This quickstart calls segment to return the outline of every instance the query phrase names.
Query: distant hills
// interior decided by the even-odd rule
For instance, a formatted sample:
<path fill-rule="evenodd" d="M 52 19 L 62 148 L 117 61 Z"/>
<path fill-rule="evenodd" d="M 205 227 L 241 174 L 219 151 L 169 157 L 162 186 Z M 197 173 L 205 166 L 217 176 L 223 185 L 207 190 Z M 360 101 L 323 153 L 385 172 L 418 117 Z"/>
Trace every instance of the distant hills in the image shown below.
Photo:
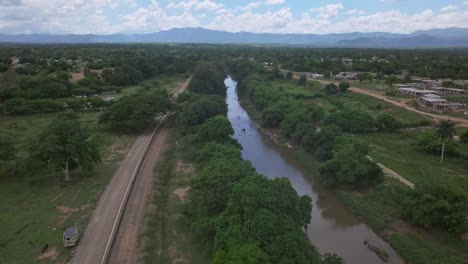
<path fill-rule="evenodd" d="M 127 34 L 95 35 L 91 34 L 83 35 L 72 34 L 64 35 L 36 34 L 22 34 L 14 35 L 0 34 L 0 42 L 15 43 L 36 43 L 40 44 L 59 43 L 69 44 L 80 43 L 197 43 L 220 44 L 247 44 L 280 45 L 294 45 L 324 47 L 353 47 L 376 48 L 424 48 L 447 47 L 468 47 L 468 28 L 457 28 L 435 29 L 420 31 L 409 34 L 398 34 L 381 32 L 371 33 L 363 33 L 319 34 L 290 34 L 258 33 L 240 32 L 234 33 L 222 31 L 218 31 L 201 28 L 174 28 L 174 29 L 152 33 L 142 34 Z"/>

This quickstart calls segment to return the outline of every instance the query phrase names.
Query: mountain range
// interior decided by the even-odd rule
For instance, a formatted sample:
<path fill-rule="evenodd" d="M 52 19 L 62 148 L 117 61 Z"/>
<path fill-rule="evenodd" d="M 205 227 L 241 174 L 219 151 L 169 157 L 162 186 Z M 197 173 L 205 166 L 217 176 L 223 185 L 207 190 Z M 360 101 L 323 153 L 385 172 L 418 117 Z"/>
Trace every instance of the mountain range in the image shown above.
<path fill-rule="evenodd" d="M 435 29 L 420 31 L 409 34 L 400 34 L 380 32 L 370 33 L 361 33 L 357 32 L 351 33 L 325 34 L 284 34 L 239 32 L 235 33 L 198 28 L 175 28 L 169 30 L 144 34 L 124 34 L 98 35 L 88 34 L 84 35 L 74 34 L 59 35 L 47 34 L 20 34 L 14 35 L 0 34 L 0 42 L 7 43 L 35 43 L 42 44 L 61 43 L 65 44 L 86 43 L 197 43 L 220 44 L 250 44 L 273 45 L 294 45 L 324 47 L 354 47 L 377 48 L 425 48 L 448 47 L 468 47 L 468 28 L 457 28 Z"/>

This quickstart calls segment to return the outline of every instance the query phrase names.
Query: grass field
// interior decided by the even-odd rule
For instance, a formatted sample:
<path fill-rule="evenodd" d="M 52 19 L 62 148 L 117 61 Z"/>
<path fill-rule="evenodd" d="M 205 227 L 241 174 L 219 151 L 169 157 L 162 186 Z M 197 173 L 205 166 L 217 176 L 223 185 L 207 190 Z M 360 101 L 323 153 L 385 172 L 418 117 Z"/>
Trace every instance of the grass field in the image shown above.
<path fill-rule="evenodd" d="M 159 263 L 163 264 L 180 263 L 187 263 L 202 264 L 209 263 L 208 251 L 212 249 L 208 248 L 203 249 L 193 236 L 188 229 L 187 219 L 184 212 L 188 197 L 188 188 L 190 179 L 193 177 L 195 172 L 193 166 L 184 163 L 181 159 L 181 151 L 176 147 L 175 136 L 171 138 L 171 145 L 164 158 L 156 168 L 160 168 L 155 172 L 154 195 L 149 208 L 153 208 L 148 212 L 147 219 L 147 227 L 144 233 L 143 239 L 144 247 L 144 263 Z"/>
<path fill-rule="evenodd" d="M 94 171 L 90 172 L 76 171 L 72 173 L 72 182 L 66 183 L 62 181 L 63 176 L 61 172 L 47 172 L 34 176 L 0 177 L 0 211 L 2 216 L 0 220 L 0 252 L 3 263 L 48 263 L 54 259 L 58 262 L 64 262 L 69 256 L 71 250 L 63 248 L 62 233 L 67 226 L 77 224 L 82 233 L 99 197 L 116 168 L 117 162 L 122 158 L 122 154 L 133 140 L 133 136 L 124 136 L 111 133 L 97 125 L 98 113 L 80 113 L 81 121 L 90 128 L 93 138 L 98 142 L 103 164 L 98 165 Z M 34 115 L 17 117 L 9 116 L 0 116 L 0 133 L 11 138 L 15 143 L 20 156 L 25 155 L 31 141 L 41 130 L 46 125 L 54 118 L 56 114 L 40 114 Z M 47 243 L 57 251 L 56 255 L 46 259 L 40 260 L 42 246 Z"/>
<path fill-rule="evenodd" d="M 449 101 L 454 102 L 465 104 L 467 104 L 468 106 L 468 97 L 455 96 L 451 96 L 447 98 Z"/>
<path fill-rule="evenodd" d="M 388 88 L 388 85 L 381 81 L 380 81 L 375 80 L 371 82 L 365 81 L 364 82 L 354 81 L 350 82 L 351 86 L 357 87 L 369 90 L 375 90 L 379 87 L 383 87 Z"/>
<path fill-rule="evenodd" d="M 147 91 L 153 89 L 165 89 L 171 92 L 176 88 L 178 83 L 182 82 L 188 78 L 183 75 L 172 75 L 168 76 L 162 75 L 157 77 L 146 80 L 137 85 L 128 86 L 124 88 L 120 94 L 118 94 L 119 97 L 135 93 L 139 91 Z"/>
<path fill-rule="evenodd" d="M 370 143 L 372 147 L 371 155 L 374 159 L 395 171 L 418 186 L 424 184 L 452 185 L 464 189 L 468 189 L 468 162 L 459 158 L 450 156 L 446 156 L 444 163 L 440 165 L 440 156 L 424 152 L 415 145 L 416 136 L 422 131 L 418 130 L 411 130 L 397 133 L 376 133 L 355 135 L 357 137 Z M 458 149 L 468 155 L 468 148 L 464 147 Z"/>

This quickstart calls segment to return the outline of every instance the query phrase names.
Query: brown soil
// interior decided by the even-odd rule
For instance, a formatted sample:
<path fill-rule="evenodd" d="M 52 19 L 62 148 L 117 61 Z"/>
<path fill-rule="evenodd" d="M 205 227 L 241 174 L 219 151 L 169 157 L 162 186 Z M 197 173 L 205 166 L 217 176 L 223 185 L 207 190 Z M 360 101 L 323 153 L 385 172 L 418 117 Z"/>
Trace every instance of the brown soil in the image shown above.
<path fill-rule="evenodd" d="M 71 77 L 70 82 L 73 83 L 77 82 L 83 79 L 84 79 L 84 74 L 83 72 L 79 72 L 77 73 L 73 72 L 72 74 L 71 72 Z"/>
<path fill-rule="evenodd" d="M 116 143 L 112 145 L 108 148 L 109 155 L 108 156 L 105 160 L 105 162 L 110 162 L 114 160 L 118 157 L 128 153 L 131 146 L 131 142 L 129 143 Z"/>
<path fill-rule="evenodd" d="M 86 204 L 78 208 L 71 208 L 64 206 L 57 206 L 56 208 L 58 211 L 60 215 L 59 218 L 59 223 L 57 224 L 61 225 L 65 223 L 72 214 L 86 209 L 90 207 L 92 205 L 90 204 Z"/>
<path fill-rule="evenodd" d="M 179 251 L 177 249 L 176 243 L 174 242 L 170 245 L 169 253 L 172 259 L 172 263 L 174 264 L 185 263 L 189 263 L 189 259 L 185 256 Z"/>
<path fill-rule="evenodd" d="M 176 173 L 179 174 L 179 173 L 188 174 L 194 173 L 195 169 L 194 165 L 184 163 L 182 160 L 178 160 L 177 162 Z"/>
<path fill-rule="evenodd" d="M 187 188 L 179 188 L 174 191 L 174 194 L 178 196 L 182 203 L 185 203 L 186 200 L 188 195 L 188 190 L 189 192 L 190 187 L 185 187 Z"/>
<path fill-rule="evenodd" d="M 59 252 L 55 247 L 51 247 L 53 248 L 50 248 L 40 256 L 36 259 L 43 260 L 49 259 L 51 260 L 55 260 L 59 253 Z"/>

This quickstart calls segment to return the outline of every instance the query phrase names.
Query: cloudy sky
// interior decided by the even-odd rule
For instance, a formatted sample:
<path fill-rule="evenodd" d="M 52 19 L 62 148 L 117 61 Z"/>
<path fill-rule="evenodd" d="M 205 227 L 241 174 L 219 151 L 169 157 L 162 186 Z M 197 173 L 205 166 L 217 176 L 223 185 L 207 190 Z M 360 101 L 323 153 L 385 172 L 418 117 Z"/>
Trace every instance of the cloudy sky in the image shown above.
<path fill-rule="evenodd" d="M 240 0 L 186 0 L 182 1 L 168 0 L 0 0 L 0 33 L 14 34 L 21 33 L 75 33 L 80 34 L 141 33 L 161 31 L 176 27 L 198 27 L 235 32 L 241 31 L 287 33 L 315 33 L 368 32 L 383 31 L 387 32 L 404 33 L 433 28 L 460 27 L 468 28 L 468 0 L 306 0 L 264 0 L 260 1 Z"/>

